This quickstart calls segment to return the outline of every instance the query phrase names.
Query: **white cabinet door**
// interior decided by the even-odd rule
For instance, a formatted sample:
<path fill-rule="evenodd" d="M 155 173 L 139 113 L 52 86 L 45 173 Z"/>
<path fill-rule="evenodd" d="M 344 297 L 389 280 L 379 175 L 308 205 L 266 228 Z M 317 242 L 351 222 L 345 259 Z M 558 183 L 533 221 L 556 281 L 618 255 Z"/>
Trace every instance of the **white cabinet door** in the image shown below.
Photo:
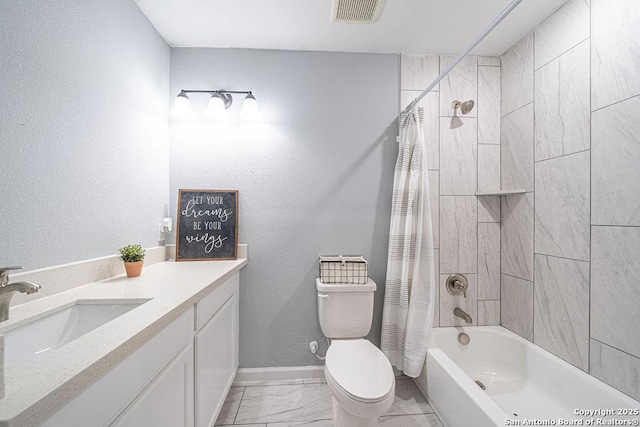
<path fill-rule="evenodd" d="M 192 344 L 188 344 L 143 391 L 139 397 L 124 411 L 112 425 L 118 427 L 193 427 L 194 405 L 193 394 L 194 390 L 193 365 L 194 356 Z"/>
<path fill-rule="evenodd" d="M 221 409 L 238 367 L 238 331 L 239 327 L 238 295 L 236 291 L 195 336 L 195 345 L 196 421 L 197 427 L 206 427 L 213 426 Z"/>

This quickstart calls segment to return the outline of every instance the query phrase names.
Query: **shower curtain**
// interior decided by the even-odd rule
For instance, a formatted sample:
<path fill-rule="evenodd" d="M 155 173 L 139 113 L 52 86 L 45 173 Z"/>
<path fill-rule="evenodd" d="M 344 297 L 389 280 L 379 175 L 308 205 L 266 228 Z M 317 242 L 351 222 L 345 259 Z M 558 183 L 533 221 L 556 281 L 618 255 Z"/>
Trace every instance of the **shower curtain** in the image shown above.
<path fill-rule="evenodd" d="M 423 108 L 416 108 L 400 117 L 400 141 L 398 157 L 395 168 L 387 270 L 382 326 L 381 349 L 393 365 L 410 377 L 416 377 L 420 374 L 426 355 L 433 322 L 435 290 L 433 237 L 429 197 L 428 178 L 423 127 L 424 117 Z"/>

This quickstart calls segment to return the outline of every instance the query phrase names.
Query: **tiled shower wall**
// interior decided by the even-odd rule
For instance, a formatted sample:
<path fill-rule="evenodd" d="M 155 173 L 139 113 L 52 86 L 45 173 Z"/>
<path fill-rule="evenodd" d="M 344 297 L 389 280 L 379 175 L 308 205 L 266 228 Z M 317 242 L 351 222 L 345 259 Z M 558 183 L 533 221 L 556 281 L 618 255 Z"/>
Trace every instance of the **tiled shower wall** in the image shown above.
<path fill-rule="evenodd" d="M 640 5 L 637 0 L 572 0 L 509 50 L 502 58 L 502 114 L 501 153 L 502 189 L 523 188 L 526 194 L 502 197 L 501 274 L 501 324 L 634 398 L 640 399 L 640 166 Z"/>
<path fill-rule="evenodd" d="M 433 90 L 420 102 L 425 111 L 425 133 L 436 260 L 436 276 L 439 280 L 434 326 L 464 325 L 463 321 L 452 314 L 457 305 L 471 315 L 475 325 L 498 325 L 500 321 L 500 202 L 498 197 L 476 197 L 476 191 L 500 190 L 500 58 L 467 57 Z M 401 103 L 402 109 L 421 93 L 455 57 L 449 56 L 417 55 L 401 55 Z M 464 273 L 469 282 L 468 298 L 448 294 L 445 287 L 446 278 L 452 273 Z M 475 108 L 467 115 L 462 115 L 450 106 L 453 100 L 475 100 Z"/>

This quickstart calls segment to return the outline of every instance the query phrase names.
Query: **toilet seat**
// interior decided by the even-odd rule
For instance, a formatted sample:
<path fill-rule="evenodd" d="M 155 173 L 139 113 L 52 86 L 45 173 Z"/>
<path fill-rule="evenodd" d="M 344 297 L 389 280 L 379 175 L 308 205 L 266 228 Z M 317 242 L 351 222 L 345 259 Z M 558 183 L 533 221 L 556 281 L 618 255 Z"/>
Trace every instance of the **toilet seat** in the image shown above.
<path fill-rule="evenodd" d="M 328 381 L 347 397 L 358 402 L 367 403 L 377 403 L 389 398 L 389 395 L 394 393 L 395 378 L 392 367 L 385 355 L 376 347 L 367 340 L 363 339 L 349 339 L 347 340 L 333 340 L 326 354 L 325 367 L 325 375 Z"/>

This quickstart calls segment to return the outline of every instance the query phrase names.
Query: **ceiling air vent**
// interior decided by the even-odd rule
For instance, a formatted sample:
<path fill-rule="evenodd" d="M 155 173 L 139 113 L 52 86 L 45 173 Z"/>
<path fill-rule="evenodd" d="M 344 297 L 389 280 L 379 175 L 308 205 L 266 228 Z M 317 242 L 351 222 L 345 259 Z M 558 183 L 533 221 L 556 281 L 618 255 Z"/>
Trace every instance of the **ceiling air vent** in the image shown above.
<path fill-rule="evenodd" d="M 380 15 L 385 0 L 332 0 L 331 11 L 331 22 L 348 23 L 373 23 L 377 21 Z"/>

